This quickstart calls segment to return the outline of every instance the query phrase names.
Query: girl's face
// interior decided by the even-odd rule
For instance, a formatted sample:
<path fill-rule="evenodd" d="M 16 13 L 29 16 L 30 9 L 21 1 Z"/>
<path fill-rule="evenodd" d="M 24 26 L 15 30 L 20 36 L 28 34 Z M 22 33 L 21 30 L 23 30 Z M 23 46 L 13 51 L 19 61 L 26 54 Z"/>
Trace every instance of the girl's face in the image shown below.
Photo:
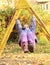
<path fill-rule="evenodd" d="M 22 27 L 27 28 L 28 28 L 30 27 L 26 24 Z"/>

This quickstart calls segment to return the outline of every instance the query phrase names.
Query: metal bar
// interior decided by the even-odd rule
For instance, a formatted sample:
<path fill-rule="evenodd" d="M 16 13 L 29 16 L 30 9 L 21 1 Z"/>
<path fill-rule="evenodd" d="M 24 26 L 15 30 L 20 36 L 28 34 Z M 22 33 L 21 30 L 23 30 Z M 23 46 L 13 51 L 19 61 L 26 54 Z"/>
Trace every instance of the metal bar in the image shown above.
<path fill-rule="evenodd" d="M 16 11 L 12 20 L 7 29 L 2 41 L 0 44 L 0 57 L 5 47 L 7 41 L 10 35 L 10 34 L 12 31 L 16 21 L 14 20 L 18 18 L 22 10 L 21 8 L 19 11 L 18 9 L 18 13 L 17 15 L 17 11 Z"/>

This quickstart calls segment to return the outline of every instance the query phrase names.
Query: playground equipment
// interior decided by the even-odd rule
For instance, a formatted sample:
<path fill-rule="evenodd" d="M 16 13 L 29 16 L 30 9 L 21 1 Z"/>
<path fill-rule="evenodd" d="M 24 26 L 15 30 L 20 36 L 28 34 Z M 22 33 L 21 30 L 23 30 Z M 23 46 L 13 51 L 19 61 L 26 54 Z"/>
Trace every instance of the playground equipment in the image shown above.
<path fill-rule="evenodd" d="M 17 5 L 15 1 L 15 7 L 16 9 L 14 15 L 11 20 L 9 25 L 8 26 L 4 36 L 1 43 L 0 44 L 0 57 L 5 47 L 7 41 L 12 31 L 16 21 L 15 21 L 20 15 L 20 14 L 24 8 L 26 11 L 26 9 L 31 13 L 29 14 L 34 15 L 37 21 L 37 22 L 41 27 L 45 35 L 50 42 L 50 35 L 47 30 L 45 25 L 38 15 L 37 14 L 33 9 L 31 5 L 25 0 L 23 1 L 24 0 L 19 0 L 19 1 Z"/>

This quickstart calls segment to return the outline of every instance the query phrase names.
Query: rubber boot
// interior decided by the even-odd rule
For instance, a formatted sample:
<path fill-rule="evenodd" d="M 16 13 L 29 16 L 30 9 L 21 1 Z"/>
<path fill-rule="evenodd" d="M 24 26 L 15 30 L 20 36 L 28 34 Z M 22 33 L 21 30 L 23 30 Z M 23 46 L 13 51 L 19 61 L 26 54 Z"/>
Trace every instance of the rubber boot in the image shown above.
<path fill-rule="evenodd" d="M 22 48 L 24 52 L 24 53 L 28 53 L 28 44 L 29 43 L 26 42 L 22 43 Z"/>
<path fill-rule="evenodd" d="M 33 48 L 34 49 L 32 44 L 28 44 L 28 50 L 31 52 L 33 52 Z"/>

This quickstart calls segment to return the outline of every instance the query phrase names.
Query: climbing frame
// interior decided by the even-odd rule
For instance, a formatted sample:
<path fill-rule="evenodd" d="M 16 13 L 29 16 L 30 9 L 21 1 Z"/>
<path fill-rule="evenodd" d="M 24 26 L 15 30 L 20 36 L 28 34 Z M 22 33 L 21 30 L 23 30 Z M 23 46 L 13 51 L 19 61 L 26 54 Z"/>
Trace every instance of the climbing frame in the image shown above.
<path fill-rule="evenodd" d="M 9 25 L 8 26 L 4 36 L 0 44 L 0 57 L 5 47 L 7 41 L 11 33 L 16 22 L 16 20 L 20 15 L 20 14 L 23 9 L 27 9 L 30 13 L 32 15 L 34 15 L 37 21 L 37 22 L 41 27 L 44 32 L 44 33 L 49 41 L 50 41 L 50 35 L 47 30 L 45 25 L 38 15 L 37 14 L 33 9 L 31 5 L 29 4 L 28 4 L 27 0 L 19 0 L 17 5 L 16 3 L 15 6 L 16 10 L 13 17 L 12 16 L 12 20 L 11 20 Z M 16 2 L 16 0 L 15 0 L 15 4 Z"/>

